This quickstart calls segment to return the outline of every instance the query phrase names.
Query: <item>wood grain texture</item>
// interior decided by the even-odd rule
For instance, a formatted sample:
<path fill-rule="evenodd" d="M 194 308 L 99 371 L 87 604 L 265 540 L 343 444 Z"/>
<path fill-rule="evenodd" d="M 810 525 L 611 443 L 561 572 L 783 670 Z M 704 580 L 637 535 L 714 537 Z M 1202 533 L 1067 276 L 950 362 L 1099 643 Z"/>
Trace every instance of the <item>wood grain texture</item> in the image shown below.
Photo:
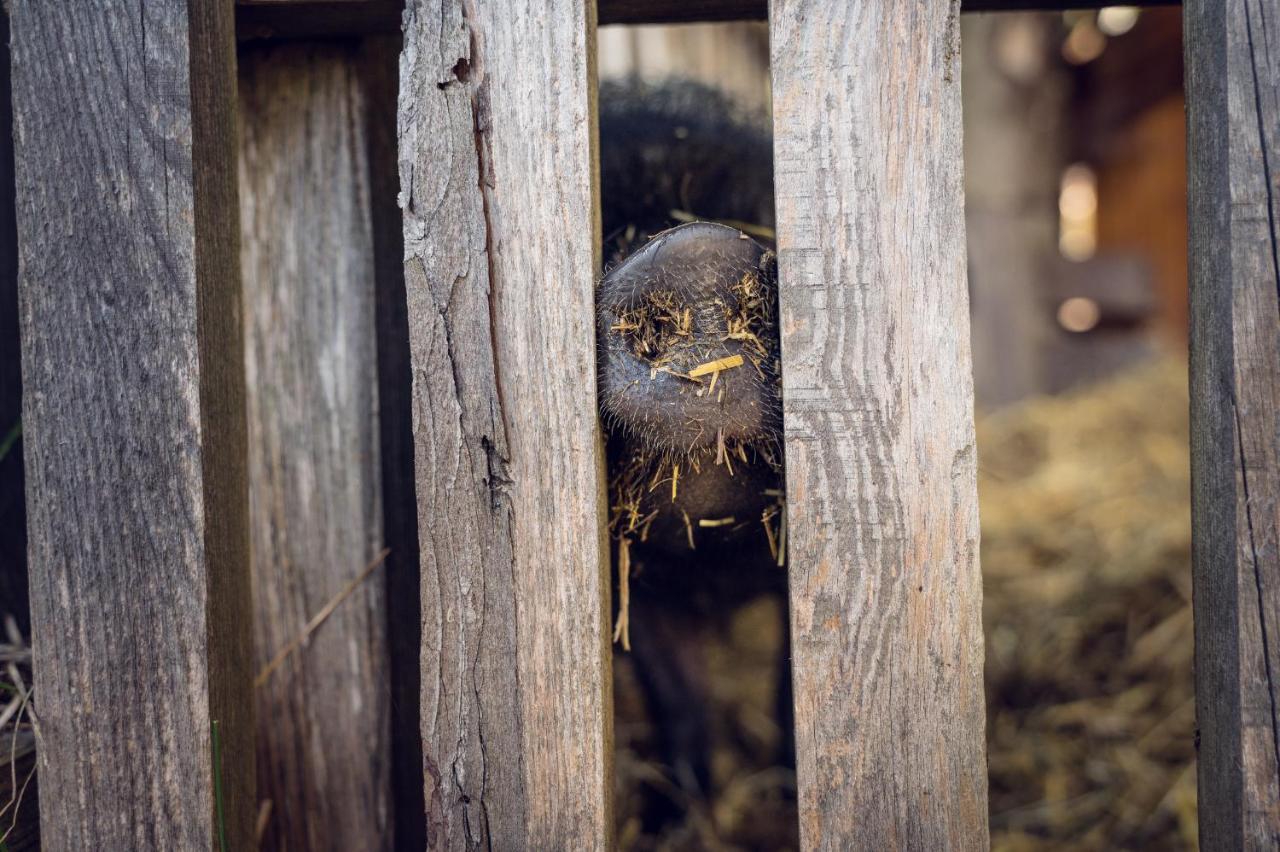
<path fill-rule="evenodd" d="M 243 52 L 240 59 L 242 269 L 244 288 L 252 564 L 255 600 L 255 671 L 263 667 L 383 549 L 374 313 L 375 283 L 365 100 L 356 46 L 292 46 Z M 256 691 L 258 800 L 272 802 L 263 849 L 389 849 L 391 844 L 389 703 L 385 581 L 380 573 L 368 578 Z"/>
<path fill-rule="evenodd" d="M 1256 0 L 1228 0 L 1224 3 L 1192 2 L 1184 10 L 1189 140 L 1189 205 L 1191 309 L 1192 507 L 1201 845 L 1206 849 L 1273 849 L 1280 841 L 1280 676 L 1280 415 L 1280 257 L 1277 253 L 1280 232 L 1280 22 L 1270 4 Z"/>
<path fill-rule="evenodd" d="M 776 186 L 798 786 L 802 846 L 807 849 L 985 849 L 988 845 L 977 495 L 965 262 L 958 20 L 945 4 L 905 4 L 889 0 L 775 1 L 771 18 Z"/>
<path fill-rule="evenodd" d="M 132 2 L 68 11 L 40 0 L 16 0 L 11 11 L 29 545 L 36 684 L 42 730 L 40 761 L 42 839 L 46 849 L 211 849 L 223 827 L 228 848 L 250 848 L 253 815 L 247 504 L 236 184 L 235 55 L 229 4 Z M 225 824 L 215 819 L 213 724 L 219 731 Z"/>
<path fill-rule="evenodd" d="M 599 222 L 595 204 L 594 4 L 577 0 L 552 3 L 418 0 L 407 11 L 400 102 L 400 180 L 414 393 L 413 409 L 422 569 L 422 715 L 430 848 L 605 848 L 612 834 L 611 697 L 602 452 L 595 397 L 594 279 L 598 271 Z"/>

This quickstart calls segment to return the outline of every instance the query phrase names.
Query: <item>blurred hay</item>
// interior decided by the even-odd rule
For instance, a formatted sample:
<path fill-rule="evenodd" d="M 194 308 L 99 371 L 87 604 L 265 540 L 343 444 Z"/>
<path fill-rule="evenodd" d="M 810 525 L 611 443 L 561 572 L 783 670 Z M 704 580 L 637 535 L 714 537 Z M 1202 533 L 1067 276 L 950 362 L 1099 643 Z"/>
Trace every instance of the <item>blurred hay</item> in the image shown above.
<path fill-rule="evenodd" d="M 992 842 L 994 850 L 1196 848 L 1187 390 L 1185 357 L 1170 357 L 1069 396 L 1036 400 L 980 420 L 978 431 Z"/>
<path fill-rule="evenodd" d="M 676 782 L 674 770 L 660 764 L 658 738 L 644 706 L 630 654 L 615 656 L 616 803 L 619 849 L 670 852 L 753 849 L 782 850 L 795 849 L 796 820 L 794 770 L 773 765 L 784 733 L 777 723 L 776 694 L 781 662 L 781 602 L 775 598 L 761 598 L 741 609 L 727 625 L 708 625 L 694 633 L 706 656 L 707 685 L 713 716 L 712 795 L 707 802 L 689 798 Z M 646 796 L 663 798 L 685 813 L 683 819 L 659 827 L 645 825 L 642 816 Z"/>
<path fill-rule="evenodd" d="M 1067 396 L 1034 400 L 980 419 L 978 428 L 982 519 L 992 845 L 999 852 L 1064 849 L 1196 849 L 1186 361 L 1184 356 L 1168 358 Z M 772 701 L 781 641 L 778 602 L 764 599 L 738 612 L 726 633 L 707 629 L 709 682 L 719 723 L 715 759 L 716 793 L 709 805 L 692 804 L 685 821 L 648 835 L 635 813 L 642 790 L 665 790 L 679 797 L 668 771 L 653 760 L 656 747 L 626 654 L 616 660 L 619 847 L 648 850 L 782 848 L 794 832 L 794 779 L 789 771 L 761 763 L 781 737 Z"/>

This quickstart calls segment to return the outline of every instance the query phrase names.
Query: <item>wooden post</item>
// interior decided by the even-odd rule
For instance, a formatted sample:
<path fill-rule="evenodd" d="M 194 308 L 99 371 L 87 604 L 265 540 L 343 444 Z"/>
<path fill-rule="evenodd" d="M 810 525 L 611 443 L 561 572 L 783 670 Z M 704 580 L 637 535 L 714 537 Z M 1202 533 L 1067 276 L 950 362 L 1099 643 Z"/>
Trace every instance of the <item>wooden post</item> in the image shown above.
<path fill-rule="evenodd" d="M 958 4 L 857 0 L 775 0 L 771 10 L 775 153 L 798 785 L 802 847 L 809 849 L 986 849 L 988 844 L 978 526 L 963 212 Z"/>
<path fill-rule="evenodd" d="M 242 261 L 244 285 L 252 561 L 254 589 L 255 671 L 262 672 L 305 631 L 307 623 L 378 558 L 383 546 L 376 380 L 374 256 L 365 101 L 359 49 L 351 46 L 288 46 L 245 51 L 240 58 Z M 309 638 L 256 684 L 258 812 L 266 812 L 264 849 L 391 848 L 389 702 L 384 570 L 379 563 Z"/>
<path fill-rule="evenodd" d="M 231 4 L 207 1 L 79 6 L 74 12 L 43 0 L 13 0 L 11 11 L 25 439 L 36 694 L 42 737 L 39 743 L 42 841 L 47 849 L 251 849 L 254 810 L 243 381 L 235 162 L 235 62 Z"/>
<path fill-rule="evenodd" d="M 1192 509 L 1201 847 L 1208 849 L 1273 849 L 1280 840 L 1280 671 L 1280 405 L 1280 258 L 1276 255 L 1280 234 L 1280 56 L 1267 46 L 1280 45 L 1280 20 L 1263 0 L 1194 1 L 1186 5 L 1184 24 L 1189 141 L 1189 201 L 1191 316 Z"/>
<path fill-rule="evenodd" d="M 414 423 L 422 576 L 422 716 L 429 847 L 604 849 L 612 838 L 611 692 L 602 453 L 595 394 L 594 281 L 598 273 L 594 84 L 594 2 L 417 0 L 407 5 L 400 101 L 400 167 L 414 398 Z"/>

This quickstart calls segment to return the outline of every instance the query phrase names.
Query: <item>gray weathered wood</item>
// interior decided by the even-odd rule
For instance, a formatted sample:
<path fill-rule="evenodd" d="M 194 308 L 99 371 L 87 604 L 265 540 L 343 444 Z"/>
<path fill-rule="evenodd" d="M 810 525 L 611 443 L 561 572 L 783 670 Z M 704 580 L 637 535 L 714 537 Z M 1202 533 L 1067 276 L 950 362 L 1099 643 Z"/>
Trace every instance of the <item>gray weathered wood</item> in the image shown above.
<path fill-rule="evenodd" d="M 432 848 L 603 848 L 611 835 L 611 696 L 602 453 L 596 409 L 593 310 L 599 224 L 595 209 L 594 4 L 583 0 L 540 2 L 422 0 L 409 4 L 401 69 L 400 152 L 406 283 L 414 385 L 414 419 L 422 578 L 422 714 L 429 842 Z"/>
<path fill-rule="evenodd" d="M 240 62 L 242 260 L 249 437 L 250 548 L 254 588 L 255 670 L 261 671 L 382 549 L 374 312 L 374 266 L 366 114 L 358 48 L 297 45 L 242 53 Z M 262 843 L 264 849 L 390 849 L 389 702 L 384 581 L 375 573 L 339 605 L 311 637 L 256 688 L 258 807 L 271 802 Z"/>
<path fill-rule="evenodd" d="M 797 760 L 801 839 L 805 849 L 979 849 L 987 847 L 981 600 L 963 209 L 959 49 L 955 5 L 877 0 L 777 1 L 772 5 L 771 38 Z"/>
<path fill-rule="evenodd" d="M 1257 0 L 1188 3 L 1185 12 L 1186 85 L 1188 99 L 1191 325 L 1192 500 L 1201 845 L 1208 849 L 1273 849 L 1280 841 L 1280 675 L 1280 430 L 1280 259 L 1277 255 L 1280 208 L 1280 22 L 1271 4 Z"/>
<path fill-rule="evenodd" d="M 250 848 L 253 816 L 247 504 L 235 158 L 234 36 L 230 4 L 125 2 L 68 9 L 42 0 L 14 0 L 11 11 L 29 544 L 36 686 L 41 725 L 40 766 L 42 837 L 46 849 L 210 849 L 225 830 L 227 848 Z M 220 773 L 224 821 L 215 818 L 215 775 Z M 220 731 L 221 773 L 213 760 L 213 725 Z"/>

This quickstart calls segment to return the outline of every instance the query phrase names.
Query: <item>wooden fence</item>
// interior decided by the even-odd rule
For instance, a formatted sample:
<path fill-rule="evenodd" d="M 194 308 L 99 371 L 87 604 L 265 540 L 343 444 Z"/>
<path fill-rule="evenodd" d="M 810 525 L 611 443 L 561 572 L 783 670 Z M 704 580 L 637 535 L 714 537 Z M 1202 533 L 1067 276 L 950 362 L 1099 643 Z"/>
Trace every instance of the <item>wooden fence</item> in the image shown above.
<path fill-rule="evenodd" d="M 605 849 L 613 845 L 608 553 L 604 533 L 604 469 L 594 383 L 593 283 L 599 271 L 594 42 L 597 23 L 766 17 L 760 0 L 422 0 L 349 2 L 133 0 L 67 10 L 45 0 L 10 0 L 12 132 L 16 213 L 30 578 L 40 724 L 40 807 L 47 849 L 252 848 L 256 824 L 335 848 Z M 958 12 L 1060 7 L 1040 0 L 775 0 L 770 6 L 801 843 L 808 849 L 978 849 L 987 845 L 980 577 L 963 209 Z M 1185 11 L 1188 96 L 1196 638 L 1202 844 L 1208 849 L 1273 847 L 1280 833 L 1280 513 L 1280 53 L 1280 18 L 1265 0 L 1188 0 Z M 313 647 L 254 680 L 281 646 L 366 565 L 386 582 L 360 584 Z M 253 743 L 254 705 L 280 736 Z M 293 827 L 257 804 L 261 798 L 290 803 Z"/>

